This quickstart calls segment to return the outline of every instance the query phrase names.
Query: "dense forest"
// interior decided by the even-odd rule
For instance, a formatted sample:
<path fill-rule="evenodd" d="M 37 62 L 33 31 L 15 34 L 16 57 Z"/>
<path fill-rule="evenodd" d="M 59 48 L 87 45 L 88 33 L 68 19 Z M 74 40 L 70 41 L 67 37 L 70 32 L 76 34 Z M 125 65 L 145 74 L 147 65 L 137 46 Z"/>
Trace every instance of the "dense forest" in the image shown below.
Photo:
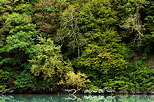
<path fill-rule="evenodd" d="M 44 91 L 71 89 L 112 89 L 116 91 L 121 90 L 126 90 L 129 92 L 136 91 L 149 92 L 154 90 L 154 15 L 154 0 L 0 0 L 0 90 L 10 89 L 23 91 L 27 90 L 40 91 Z"/>

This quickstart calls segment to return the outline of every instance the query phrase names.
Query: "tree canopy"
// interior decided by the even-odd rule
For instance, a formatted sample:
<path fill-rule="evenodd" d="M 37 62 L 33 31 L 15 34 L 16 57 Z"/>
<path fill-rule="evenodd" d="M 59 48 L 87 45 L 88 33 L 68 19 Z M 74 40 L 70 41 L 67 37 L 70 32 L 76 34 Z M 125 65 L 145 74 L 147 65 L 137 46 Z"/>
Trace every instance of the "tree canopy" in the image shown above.
<path fill-rule="evenodd" d="M 25 90 L 32 89 L 33 91 L 46 90 L 63 90 L 64 88 L 71 89 L 83 89 L 85 88 L 90 89 L 101 88 L 119 90 L 126 90 L 130 92 L 135 91 L 146 91 L 147 93 L 154 89 L 154 58 L 153 48 L 154 42 L 154 0 L 0 0 L 0 90 L 5 89 Z"/>

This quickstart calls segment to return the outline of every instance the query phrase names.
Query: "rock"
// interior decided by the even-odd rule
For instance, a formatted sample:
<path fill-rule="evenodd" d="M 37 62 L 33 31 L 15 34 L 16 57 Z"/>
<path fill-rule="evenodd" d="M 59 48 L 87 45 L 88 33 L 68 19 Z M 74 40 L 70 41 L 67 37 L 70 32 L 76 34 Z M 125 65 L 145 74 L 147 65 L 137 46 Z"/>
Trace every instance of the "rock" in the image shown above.
<path fill-rule="evenodd" d="M 104 89 L 85 89 L 84 92 L 86 94 L 103 94 L 104 93 Z"/>
<path fill-rule="evenodd" d="M 115 93 L 118 94 L 128 94 L 128 91 L 126 90 L 119 90 Z"/>
<path fill-rule="evenodd" d="M 10 89 L 2 89 L 1 91 L 0 89 L 0 94 L 12 93 L 14 90 Z"/>
<path fill-rule="evenodd" d="M 98 89 L 98 93 L 104 94 L 102 93 L 104 93 L 104 89 Z"/>
<path fill-rule="evenodd" d="M 104 92 L 107 94 L 115 93 L 115 90 L 111 88 L 104 88 Z"/>
<path fill-rule="evenodd" d="M 153 94 L 154 94 L 154 90 L 153 90 L 148 93 Z"/>

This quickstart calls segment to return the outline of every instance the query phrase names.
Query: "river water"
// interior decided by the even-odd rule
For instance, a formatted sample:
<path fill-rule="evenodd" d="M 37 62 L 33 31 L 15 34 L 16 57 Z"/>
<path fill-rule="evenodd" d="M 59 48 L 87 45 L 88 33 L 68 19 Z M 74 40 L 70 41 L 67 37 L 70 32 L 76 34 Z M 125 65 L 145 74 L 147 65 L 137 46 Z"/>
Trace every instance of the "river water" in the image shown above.
<path fill-rule="evenodd" d="M 0 102 L 154 102 L 154 95 L 111 95 L 113 96 L 109 95 L 66 95 L 62 94 L 58 95 L 41 94 L 37 95 L 39 94 L 15 94 L 13 95 L 1 95 L 0 98 Z"/>

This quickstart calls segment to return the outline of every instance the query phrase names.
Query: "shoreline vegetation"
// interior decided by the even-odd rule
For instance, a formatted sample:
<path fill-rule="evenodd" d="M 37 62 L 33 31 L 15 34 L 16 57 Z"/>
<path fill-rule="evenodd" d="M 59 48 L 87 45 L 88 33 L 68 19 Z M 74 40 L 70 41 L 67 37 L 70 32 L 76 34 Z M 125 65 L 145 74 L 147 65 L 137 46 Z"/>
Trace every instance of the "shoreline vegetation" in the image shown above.
<path fill-rule="evenodd" d="M 92 94 L 99 95 L 121 95 L 119 94 L 124 95 L 143 95 L 141 94 L 150 95 L 154 95 L 154 91 L 132 91 L 120 90 L 116 91 L 112 89 L 90 89 L 80 90 L 70 89 L 66 89 L 59 91 L 52 91 L 46 90 L 46 91 L 44 90 L 34 91 L 30 89 L 28 90 L 20 91 L 22 90 L 15 91 L 11 89 L 5 89 L 0 91 L 0 95 L 11 94 L 66 94 L 70 95 L 79 94 L 83 94 L 94 95 Z"/>
<path fill-rule="evenodd" d="M 0 0 L 0 94 L 15 93 L 63 93 L 74 94 L 78 93 L 93 94 L 122 94 L 120 93 L 129 94 L 154 94 L 154 0 Z"/>

